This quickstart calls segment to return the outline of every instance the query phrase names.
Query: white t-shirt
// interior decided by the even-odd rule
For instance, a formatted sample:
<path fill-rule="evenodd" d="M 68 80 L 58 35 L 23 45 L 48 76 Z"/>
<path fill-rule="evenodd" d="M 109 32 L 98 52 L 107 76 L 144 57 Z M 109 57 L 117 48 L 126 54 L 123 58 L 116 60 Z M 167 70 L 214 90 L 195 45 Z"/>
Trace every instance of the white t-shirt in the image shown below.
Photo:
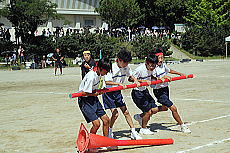
<path fill-rule="evenodd" d="M 156 77 L 161 78 L 168 74 L 170 71 L 170 70 L 164 62 L 161 66 L 157 66 L 154 70 L 153 72 L 153 76 Z M 161 88 L 166 87 L 169 85 L 169 82 L 164 82 L 166 83 L 155 84 L 157 85 L 151 85 L 152 88 L 157 89 Z"/>
<path fill-rule="evenodd" d="M 96 72 L 92 70 L 88 72 L 83 79 L 79 87 L 79 92 L 83 92 L 92 93 L 93 90 L 98 89 L 100 82 L 100 80 L 102 76 L 98 76 Z"/>
<path fill-rule="evenodd" d="M 153 71 L 151 71 L 147 70 L 145 63 L 144 63 L 140 65 L 135 69 L 134 73 L 133 71 L 133 76 L 137 78 L 139 80 L 147 80 L 151 81 L 151 77 L 153 73 Z M 139 87 L 133 88 L 136 90 L 137 90 L 141 91 L 146 90 L 147 86 L 141 86 L 143 87 Z"/>
<path fill-rule="evenodd" d="M 112 72 L 111 72 L 106 75 L 105 76 L 105 81 L 110 81 L 118 83 L 122 83 L 123 84 L 125 80 L 126 76 L 128 77 L 132 75 L 132 72 L 129 66 L 127 66 L 123 68 L 119 68 L 117 64 L 118 63 L 113 63 L 112 66 Z M 119 85 L 106 85 L 107 88 L 118 86 Z"/>

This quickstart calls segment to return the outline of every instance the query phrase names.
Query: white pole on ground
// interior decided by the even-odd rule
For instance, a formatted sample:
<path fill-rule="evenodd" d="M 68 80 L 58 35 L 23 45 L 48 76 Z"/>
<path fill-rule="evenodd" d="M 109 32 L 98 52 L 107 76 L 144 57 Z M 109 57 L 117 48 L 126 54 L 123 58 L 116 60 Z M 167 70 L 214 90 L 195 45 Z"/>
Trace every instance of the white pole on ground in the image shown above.
<path fill-rule="evenodd" d="M 227 41 L 226 43 L 226 60 L 227 58 Z"/>

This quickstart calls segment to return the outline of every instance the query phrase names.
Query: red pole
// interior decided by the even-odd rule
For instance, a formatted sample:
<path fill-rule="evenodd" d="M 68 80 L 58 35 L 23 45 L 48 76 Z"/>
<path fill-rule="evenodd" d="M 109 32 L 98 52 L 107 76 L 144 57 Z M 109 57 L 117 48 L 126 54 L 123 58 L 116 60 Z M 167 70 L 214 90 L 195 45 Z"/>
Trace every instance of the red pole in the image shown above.
<path fill-rule="evenodd" d="M 163 145 L 172 144 L 174 143 L 173 139 L 150 139 L 132 140 L 118 140 L 95 134 L 89 133 L 83 124 L 82 122 L 80 128 L 80 129 L 77 140 L 76 141 L 76 145 L 80 153 L 85 153 L 86 150 L 91 148 L 95 148 L 113 146 L 122 146 L 139 145 Z"/>
<path fill-rule="evenodd" d="M 119 90 L 123 90 L 124 89 L 123 86 L 118 86 L 116 87 L 108 88 L 97 90 L 99 92 L 110 92 Z M 183 79 L 192 78 L 193 78 L 193 74 L 192 74 L 185 76 L 174 77 L 170 80 L 173 81 L 175 81 Z M 70 98 L 74 98 L 83 96 L 82 92 L 78 93 L 74 93 L 70 94 L 69 95 Z M 162 83 L 163 83 L 163 81 L 161 80 L 157 80 L 155 81 L 151 81 L 151 85 Z M 133 88 L 137 87 L 137 84 L 130 84 L 129 86 L 128 84 L 126 89 Z M 140 86 L 146 86 L 148 85 L 147 82 L 142 82 L 144 83 L 140 83 Z M 168 82 L 170 82 L 170 81 L 169 79 L 165 79 L 164 82 Z"/>
<path fill-rule="evenodd" d="M 113 139 L 106 137 L 90 133 L 89 134 L 89 143 L 87 148 L 97 148 L 101 147 L 116 146 L 123 146 L 140 145 L 163 145 L 172 144 L 174 143 L 173 139 L 149 139 L 131 140 L 121 140 Z"/>

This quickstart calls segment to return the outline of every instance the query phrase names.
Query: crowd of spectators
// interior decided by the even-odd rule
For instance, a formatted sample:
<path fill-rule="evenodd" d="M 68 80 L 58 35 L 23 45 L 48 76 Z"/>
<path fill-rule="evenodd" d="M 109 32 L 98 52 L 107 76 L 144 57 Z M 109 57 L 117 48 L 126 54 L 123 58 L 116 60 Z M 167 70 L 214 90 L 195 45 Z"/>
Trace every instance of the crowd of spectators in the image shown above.
<path fill-rule="evenodd" d="M 176 36 L 170 32 L 170 29 L 166 28 L 156 29 L 152 29 L 141 26 L 142 27 L 135 28 L 131 28 L 133 29 L 123 27 L 107 30 L 103 29 L 95 28 L 87 27 L 80 29 L 69 28 L 57 27 L 53 28 L 52 30 L 48 28 L 44 29 L 39 33 L 37 29 L 35 32 L 35 36 L 41 36 L 41 35 L 46 37 L 55 36 L 56 38 L 66 36 L 80 34 L 84 34 L 92 32 L 98 34 L 104 34 L 109 36 L 119 38 L 117 37 L 122 37 L 124 41 L 130 41 L 134 40 L 138 36 L 150 36 L 158 38 L 165 38 L 165 37 L 169 39 Z M 20 45 L 16 53 L 16 51 L 12 51 L 11 53 L 6 53 L 4 57 L 5 57 L 5 61 L 6 63 L 14 66 L 17 65 L 22 65 L 22 64 L 26 65 L 25 52 L 24 48 Z M 48 55 L 44 55 L 39 58 L 39 57 L 34 55 L 32 58 L 33 63 L 38 64 L 36 65 L 41 65 L 41 69 L 47 67 L 47 62 L 46 64 L 47 56 Z M 0 39 L 3 39 L 7 41 L 10 41 L 11 35 L 9 31 L 9 28 L 4 28 L 2 25 L 0 28 Z M 16 35 L 16 30 L 15 33 Z"/>
<path fill-rule="evenodd" d="M 80 34 L 86 34 L 91 32 L 94 33 L 103 34 L 110 35 L 108 36 L 119 38 L 117 37 L 122 37 L 127 41 L 132 41 L 137 36 L 143 35 L 152 36 L 157 38 L 161 38 L 166 37 L 169 39 L 176 36 L 172 33 L 171 33 L 169 28 L 165 27 L 161 27 L 161 29 L 152 29 L 148 28 L 141 26 L 143 27 L 131 28 L 133 29 L 121 27 L 122 28 L 116 28 L 108 30 L 97 28 L 86 27 L 79 29 L 70 28 L 56 27 L 51 31 L 49 28 L 43 29 L 41 33 L 39 35 L 38 29 L 35 33 L 35 36 L 39 36 L 40 35 L 48 37 L 51 36 L 55 36 L 56 38 L 66 36 Z"/>

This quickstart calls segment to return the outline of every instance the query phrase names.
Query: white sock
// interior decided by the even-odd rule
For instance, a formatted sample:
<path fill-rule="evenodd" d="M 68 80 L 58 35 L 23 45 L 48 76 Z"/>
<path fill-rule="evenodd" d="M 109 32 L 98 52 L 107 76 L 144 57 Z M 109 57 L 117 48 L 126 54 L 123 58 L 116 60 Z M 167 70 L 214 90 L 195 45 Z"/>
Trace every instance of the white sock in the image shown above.
<path fill-rule="evenodd" d="M 112 132 L 112 128 L 109 127 L 109 132 Z"/>
<path fill-rule="evenodd" d="M 131 132 L 135 132 L 136 131 L 135 128 L 131 128 Z"/>

